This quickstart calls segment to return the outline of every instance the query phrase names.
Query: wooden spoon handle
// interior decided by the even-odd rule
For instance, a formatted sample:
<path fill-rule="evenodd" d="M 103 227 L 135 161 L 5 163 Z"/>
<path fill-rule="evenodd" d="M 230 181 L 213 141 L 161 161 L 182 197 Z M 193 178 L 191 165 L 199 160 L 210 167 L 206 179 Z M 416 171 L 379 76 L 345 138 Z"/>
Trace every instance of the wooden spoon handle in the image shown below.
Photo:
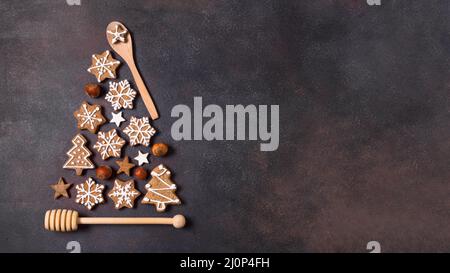
<path fill-rule="evenodd" d="M 134 62 L 132 61 L 127 63 L 131 71 L 135 81 L 135 83 L 142 98 L 147 109 L 153 121 L 159 118 L 159 115 L 155 105 L 141 76 Z"/>

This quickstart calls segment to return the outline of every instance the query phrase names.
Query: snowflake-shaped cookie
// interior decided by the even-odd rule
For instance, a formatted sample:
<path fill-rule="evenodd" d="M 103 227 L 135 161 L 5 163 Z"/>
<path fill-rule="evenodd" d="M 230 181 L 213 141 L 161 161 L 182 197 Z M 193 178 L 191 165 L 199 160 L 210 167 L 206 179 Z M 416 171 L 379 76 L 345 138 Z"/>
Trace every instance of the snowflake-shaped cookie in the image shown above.
<path fill-rule="evenodd" d="M 107 78 L 112 78 L 112 79 L 116 78 L 116 68 L 120 65 L 120 61 L 113 59 L 108 49 L 106 51 L 100 54 L 92 54 L 92 62 L 91 66 L 86 70 L 95 76 L 96 76 L 98 82 L 100 82 Z"/>
<path fill-rule="evenodd" d="M 125 140 L 118 136 L 116 130 L 114 129 L 109 130 L 111 131 L 105 132 L 99 132 L 98 135 L 98 140 L 94 146 L 93 146 L 100 154 L 103 160 L 104 160 L 110 157 L 120 157 L 121 151 L 122 146 L 125 144 Z"/>
<path fill-rule="evenodd" d="M 136 91 L 131 88 L 128 80 L 123 80 L 119 82 L 109 82 L 109 91 L 105 97 L 106 100 L 111 103 L 114 110 L 118 110 L 122 108 L 127 109 L 133 109 L 133 101 L 136 95 Z"/>
<path fill-rule="evenodd" d="M 98 184 L 91 178 L 89 177 L 85 182 L 76 186 L 77 194 L 76 198 L 76 202 L 85 206 L 90 210 L 96 205 L 104 202 L 103 195 L 102 197 L 102 192 L 104 188 L 104 185 Z"/>
<path fill-rule="evenodd" d="M 121 207 L 133 208 L 135 199 L 141 194 L 136 188 L 135 190 L 134 182 L 133 180 L 123 181 L 116 179 L 114 183 L 114 187 L 107 195 L 113 200 L 115 204 L 115 208 L 118 209 L 123 208 Z"/>
<path fill-rule="evenodd" d="M 87 102 L 83 102 L 79 109 L 74 112 L 74 116 L 77 120 L 79 129 L 88 129 L 91 133 L 95 133 L 98 129 L 98 127 L 106 122 L 106 120 L 101 112 L 101 107 L 98 105 L 91 105 Z"/>
<path fill-rule="evenodd" d="M 148 146 L 150 142 L 150 138 L 156 133 L 156 130 L 149 124 L 149 120 L 148 117 L 144 117 L 139 119 L 135 117 L 131 117 L 130 122 L 130 124 L 125 128 L 123 132 L 129 136 L 130 140 L 130 144 L 133 146 L 140 144 L 145 145 L 143 146 Z"/>
<path fill-rule="evenodd" d="M 108 34 L 112 35 L 111 42 L 114 44 L 119 41 L 121 42 L 125 42 L 126 40 L 126 38 L 127 30 L 121 29 L 123 28 L 119 25 L 117 24 L 115 25 L 115 29 L 114 31 L 108 30 L 107 32 Z"/>

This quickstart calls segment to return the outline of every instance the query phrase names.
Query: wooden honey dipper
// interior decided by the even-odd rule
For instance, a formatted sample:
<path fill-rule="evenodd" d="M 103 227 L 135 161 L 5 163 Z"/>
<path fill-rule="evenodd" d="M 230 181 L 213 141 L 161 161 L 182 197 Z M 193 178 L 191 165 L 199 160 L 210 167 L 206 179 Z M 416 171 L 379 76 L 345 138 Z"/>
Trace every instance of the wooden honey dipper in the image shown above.
<path fill-rule="evenodd" d="M 77 211 L 65 209 L 54 209 L 46 211 L 44 223 L 45 229 L 52 231 L 65 232 L 75 231 L 78 229 L 78 225 L 83 224 L 157 224 L 172 225 L 176 228 L 184 228 L 186 221 L 184 215 L 176 215 L 172 218 L 166 217 L 80 217 Z"/>

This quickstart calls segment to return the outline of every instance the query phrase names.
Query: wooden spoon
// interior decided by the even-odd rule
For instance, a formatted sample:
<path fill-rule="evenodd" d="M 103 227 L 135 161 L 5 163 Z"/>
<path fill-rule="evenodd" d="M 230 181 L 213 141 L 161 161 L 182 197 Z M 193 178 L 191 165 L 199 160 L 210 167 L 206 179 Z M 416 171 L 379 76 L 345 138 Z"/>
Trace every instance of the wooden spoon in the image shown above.
<path fill-rule="evenodd" d="M 109 23 L 106 29 L 106 34 L 108 42 L 112 49 L 119 55 L 124 59 L 131 71 L 135 81 L 137 88 L 152 119 L 155 120 L 159 118 L 159 116 L 155 105 L 136 66 L 133 55 L 133 47 L 131 35 L 127 28 L 121 23 L 116 21 L 112 21 L 114 22 Z M 113 35 L 108 32 L 115 32 L 117 24 L 121 29 L 127 31 L 123 36 L 125 39 L 125 41 L 117 41 L 113 44 Z"/>

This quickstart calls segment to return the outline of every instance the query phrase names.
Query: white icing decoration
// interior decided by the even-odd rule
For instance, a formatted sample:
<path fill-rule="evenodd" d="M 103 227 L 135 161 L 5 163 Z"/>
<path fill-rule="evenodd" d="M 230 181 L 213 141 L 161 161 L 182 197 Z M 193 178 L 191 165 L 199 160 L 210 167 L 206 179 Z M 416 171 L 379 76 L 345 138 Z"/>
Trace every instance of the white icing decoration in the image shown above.
<path fill-rule="evenodd" d="M 181 201 L 177 198 L 178 199 L 173 199 L 169 197 L 158 192 L 159 191 L 169 190 L 171 191 L 176 190 L 176 185 L 174 184 L 169 183 L 161 178 L 162 175 L 167 172 L 169 174 L 171 173 L 161 164 L 157 167 L 162 171 L 158 173 L 159 172 L 151 171 L 151 175 L 159 180 L 162 184 L 166 186 L 167 187 L 157 188 L 152 188 L 150 184 L 151 183 L 146 184 L 145 186 L 146 190 L 150 192 L 163 198 L 164 199 L 163 201 L 159 200 L 151 199 L 147 197 L 146 196 L 143 200 L 146 202 L 152 202 L 156 203 L 157 209 L 160 211 L 165 209 L 166 205 L 167 204 L 172 203 L 177 204 Z"/>
<path fill-rule="evenodd" d="M 120 61 L 115 60 L 113 61 L 108 61 L 108 57 L 110 53 L 108 49 L 105 56 L 103 57 L 97 58 L 97 56 L 92 54 L 92 58 L 94 58 L 96 62 L 95 61 L 95 65 L 88 68 L 88 72 L 92 72 L 92 70 L 96 70 L 97 74 L 97 81 L 101 83 L 101 77 L 104 73 L 108 73 L 111 78 L 115 78 L 115 76 L 111 68 L 112 66 L 116 64 L 120 64 Z"/>
<path fill-rule="evenodd" d="M 91 208 L 97 204 L 102 203 L 104 200 L 102 194 L 103 188 L 104 190 L 104 185 L 98 184 L 91 178 L 89 177 L 85 182 L 76 186 L 77 194 L 76 198 L 76 202 L 85 206 L 90 210 Z"/>
<path fill-rule="evenodd" d="M 94 147 L 101 154 L 103 161 L 111 156 L 116 157 L 120 157 L 121 149 L 124 144 L 125 144 L 125 140 L 117 136 L 117 133 L 115 129 L 113 129 L 109 131 L 105 133 L 106 132 L 99 132 L 98 135 L 98 140 Z"/>
<path fill-rule="evenodd" d="M 112 38 L 112 43 L 114 44 L 119 41 L 121 42 L 125 42 L 125 35 L 127 32 L 127 30 L 125 30 L 119 31 L 119 25 L 115 25 L 115 30 L 113 31 L 108 30 L 107 33 L 108 33 L 114 36 Z"/>
<path fill-rule="evenodd" d="M 92 154 L 88 149 L 88 148 L 84 146 L 86 144 L 86 140 L 81 134 L 77 134 L 71 142 L 75 145 L 66 153 L 69 157 L 69 158 L 64 165 L 63 168 L 78 169 L 93 169 L 94 167 L 93 163 L 87 158 Z M 77 154 L 77 153 L 82 150 L 84 152 L 80 154 L 84 156 L 82 157 Z M 84 160 L 75 160 L 75 159 L 76 157 Z M 75 161 L 79 164 L 75 165 Z"/>
<path fill-rule="evenodd" d="M 112 198 L 112 197 L 116 197 L 118 198 L 115 204 L 115 208 L 120 208 L 124 206 L 133 207 L 133 203 L 135 198 L 140 195 L 140 192 L 136 190 L 133 186 L 134 182 L 131 180 L 132 181 L 127 181 L 123 183 L 122 184 L 117 181 L 119 180 L 115 180 L 114 187 L 112 191 L 110 192 L 108 196 Z"/>
<path fill-rule="evenodd" d="M 87 109 L 87 105 L 88 104 L 84 103 L 82 105 L 82 113 L 78 113 L 77 116 L 77 117 L 81 118 L 82 123 L 80 125 L 81 128 L 87 124 L 89 125 L 93 131 L 95 128 L 96 122 L 102 123 L 103 120 L 100 118 L 95 117 L 96 113 L 101 110 L 99 106 L 95 107 L 93 111 L 91 112 Z"/>
<path fill-rule="evenodd" d="M 134 158 L 137 162 L 138 160 L 138 165 L 140 166 L 145 163 L 149 163 L 147 158 L 149 153 L 143 153 L 140 151 L 138 151 L 138 156 L 137 156 Z"/>
<path fill-rule="evenodd" d="M 123 132 L 129 136 L 131 146 L 134 146 L 140 144 L 145 145 L 143 146 L 148 146 L 150 142 L 150 138 L 156 133 L 156 130 L 149 124 L 149 120 L 148 117 L 144 117 L 139 119 L 135 117 L 131 117 L 130 124 L 125 128 Z"/>
<path fill-rule="evenodd" d="M 109 102 L 110 102 L 114 110 L 118 110 L 122 108 L 127 109 L 133 109 L 133 101 L 136 95 L 136 91 L 131 88 L 128 80 L 123 80 L 119 82 L 109 82 L 109 91 L 104 98 Z"/>
<path fill-rule="evenodd" d="M 126 121 L 122 116 L 122 112 L 116 113 L 112 112 L 112 114 L 113 118 L 110 121 L 110 123 L 115 123 L 117 127 L 119 127 L 121 123 L 122 122 Z"/>

